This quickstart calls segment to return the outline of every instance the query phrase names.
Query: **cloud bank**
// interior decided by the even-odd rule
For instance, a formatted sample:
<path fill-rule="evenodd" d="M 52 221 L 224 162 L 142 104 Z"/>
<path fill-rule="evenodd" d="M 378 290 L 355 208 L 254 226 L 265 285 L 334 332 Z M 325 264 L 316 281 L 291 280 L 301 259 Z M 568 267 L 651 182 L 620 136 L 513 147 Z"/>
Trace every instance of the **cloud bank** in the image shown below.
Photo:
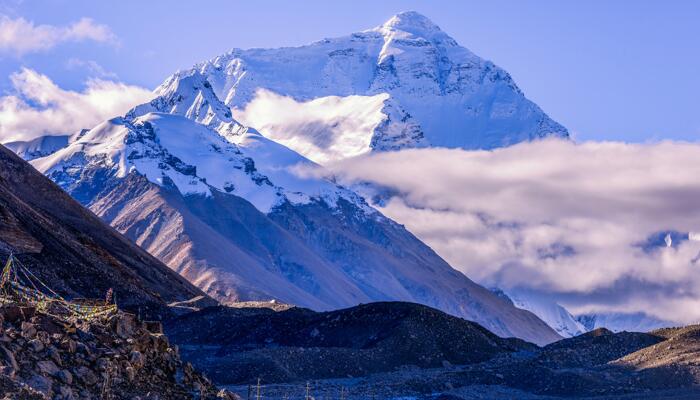
<path fill-rule="evenodd" d="M 333 96 L 322 97 L 307 101 L 298 101 L 291 97 L 280 95 L 266 89 L 259 89 L 252 101 L 240 110 L 235 110 L 236 118 L 243 124 L 256 127 L 271 139 L 294 149 L 306 157 L 318 163 L 325 163 L 331 160 L 360 155 L 369 152 L 373 130 L 387 117 L 381 112 L 388 97 L 386 93 L 369 96 L 354 95 L 345 97 Z"/>
<path fill-rule="evenodd" d="M 150 100 L 153 96 L 152 92 L 146 89 L 108 80 L 96 79 L 87 80 L 85 89 L 81 92 L 72 91 L 61 89 L 48 77 L 30 69 L 24 69 L 10 77 L 15 93 L 11 95 L 0 97 L 0 143 L 22 140 L 28 140 L 44 135 L 72 134 L 80 129 L 89 128 L 106 119 L 126 113 L 131 107 Z"/>
<path fill-rule="evenodd" d="M 117 38 L 107 25 L 98 24 L 88 18 L 83 18 L 76 22 L 67 26 L 36 25 L 32 22 L 20 17 L 15 19 L 5 16 L 0 16 L 0 53 L 7 53 L 19 56 L 29 53 L 48 50 L 63 42 L 72 42 L 91 41 L 105 43 L 117 43 Z"/>
<path fill-rule="evenodd" d="M 432 247 L 455 267 L 480 283 L 507 288 L 525 288 L 550 295 L 575 313 L 612 311 L 621 312 L 642 311 L 661 318 L 686 323 L 700 321 L 700 263 L 693 262 L 700 250 L 700 241 L 681 240 L 667 248 L 663 241 L 649 242 L 651 235 L 663 231 L 691 232 L 700 230 L 700 145 L 687 143 L 630 144 L 606 142 L 576 144 L 566 141 L 548 140 L 491 151 L 468 152 L 460 150 L 424 149 L 375 154 L 347 160 L 330 166 L 336 177 L 346 184 L 360 185 L 381 200 L 383 213 L 403 224 Z"/>

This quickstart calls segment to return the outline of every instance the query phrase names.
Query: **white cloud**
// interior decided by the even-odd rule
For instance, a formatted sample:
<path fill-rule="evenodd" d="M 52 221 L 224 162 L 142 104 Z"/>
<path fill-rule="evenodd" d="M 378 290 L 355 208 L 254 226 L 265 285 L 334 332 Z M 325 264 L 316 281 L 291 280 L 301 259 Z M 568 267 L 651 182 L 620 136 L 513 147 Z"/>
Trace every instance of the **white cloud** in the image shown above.
<path fill-rule="evenodd" d="M 0 54 L 7 53 L 20 56 L 24 54 L 48 50 L 63 42 L 69 42 L 92 41 L 104 43 L 117 43 L 117 38 L 107 25 L 98 24 L 88 18 L 83 18 L 69 26 L 37 25 L 21 17 L 14 19 L 7 16 L 0 16 Z"/>
<path fill-rule="evenodd" d="M 236 118 L 242 123 L 260 130 L 268 137 L 289 147 L 317 163 L 325 163 L 331 160 L 360 155 L 369 151 L 373 131 L 385 118 L 382 109 L 388 97 L 386 93 L 369 96 L 354 95 L 345 97 L 333 96 L 322 97 L 307 101 L 298 101 L 291 97 L 280 95 L 265 89 L 259 89 L 254 98 L 244 109 L 235 110 Z"/>
<path fill-rule="evenodd" d="M 59 87 L 46 76 L 30 69 L 24 69 L 10 77 L 17 94 L 0 97 L 0 142 L 8 142 L 18 140 L 27 140 L 47 134 L 69 134 L 83 128 L 89 128 L 106 119 L 126 113 L 131 107 L 149 100 L 153 97 L 152 92 L 146 89 L 108 80 L 92 79 L 86 83 L 86 88 L 81 92 L 64 90 Z"/>
<path fill-rule="evenodd" d="M 402 193 L 389 199 L 382 211 L 408 228 L 469 277 L 488 285 L 529 288 L 549 294 L 576 312 L 605 311 L 643 311 L 662 318 L 687 323 L 700 320 L 700 265 L 692 262 L 700 250 L 698 241 L 681 241 L 676 248 L 661 246 L 645 250 L 639 245 L 654 233 L 667 230 L 691 232 L 700 230 L 700 144 L 665 142 L 655 144 L 593 143 L 579 144 L 551 140 L 524 144 L 488 152 L 439 149 L 427 149 L 368 155 L 329 166 L 344 183 L 370 182 L 392 189 L 389 193 Z"/>

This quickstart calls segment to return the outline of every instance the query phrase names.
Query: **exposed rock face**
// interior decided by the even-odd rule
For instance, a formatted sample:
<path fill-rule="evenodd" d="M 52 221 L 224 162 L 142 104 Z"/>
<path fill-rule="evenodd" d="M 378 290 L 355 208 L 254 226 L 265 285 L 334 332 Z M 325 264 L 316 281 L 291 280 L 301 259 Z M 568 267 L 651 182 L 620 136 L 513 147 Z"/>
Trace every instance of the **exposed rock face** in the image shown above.
<path fill-rule="evenodd" d="M 358 376 L 410 367 L 431 368 L 483 362 L 500 355 L 521 351 L 535 351 L 536 346 L 517 339 L 501 339 L 479 325 L 418 304 L 389 302 L 363 305 L 343 310 L 321 313 L 295 308 L 277 312 L 266 308 L 211 308 L 170 321 L 166 325 L 166 330 L 183 351 L 183 356 L 218 382 L 228 384 L 254 382 L 259 376 L 266 382 L 284 382 L 337 377 Z"/>
<path fill-rule="evenodd" d="M 113 288 L 119 304 L 126 307 L 141 307 L 144 314 L 151 312 L 155 315 L 166 310 L 165 302 L 190 299 L 203 293 L 152 256 L 119 234 L 88 210 L 84 208 L 56 185 L 10 151 L 0 145 L 0 259 L 4 263 L 10 252 L 14 252 L 17 258 L 43 281 L 51 284 L 52 288 L 65 296 L 72 297 L 103 298 L 109 288 Z"/>
<path fill-rule="evenodd" d="M 174 399 L 235 399 L 239 397 L 225 391 L 220 391 L 207 379 L 181 360 L 176 346 L 171 346 L 165 335 L 149 332 L 144 324 L 131 315 L 120 312 L 112 317 L 86 322 L 69 323 L 44 314 L 38 314 L 28 320 L 13 318 L 12 306 L 5 306 L 0 309 L 0 392 L 8 399 Z"/>

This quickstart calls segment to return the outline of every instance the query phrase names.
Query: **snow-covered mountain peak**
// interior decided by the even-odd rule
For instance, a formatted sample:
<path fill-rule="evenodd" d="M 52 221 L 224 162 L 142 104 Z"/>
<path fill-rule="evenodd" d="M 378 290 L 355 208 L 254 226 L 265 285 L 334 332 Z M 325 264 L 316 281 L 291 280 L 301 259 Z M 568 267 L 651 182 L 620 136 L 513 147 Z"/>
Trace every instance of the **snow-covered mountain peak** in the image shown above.
<path fill-rule="evenodd" d="M 179 72 L 171 76 L 155 90 L 156 98 L 149 102 L 135 107 L 127 113 L 127 118 L 134 118 L 153 112 L 160 112 L 183 116 L 217 131 L 223 134 L 234 134 L 243 133 L 247 129 L 233 118 L 230 108 L 219 99 L 205 76 L 195 71 Z"/>
<path fill-rule="evenodd" d="M 374 30 L 384 33 L 396 31 L 400 31 L 429 39 L 438 34 L 446 36 L 435 23 L 425 16 L 415 11 L 406 11 L 395 15 L 388 20 L 383 24 Z"/>
<path fill-rule="evenodd" d="M 526 98 L 508 73 L 490 61 L 482 59 L 458 43 L 429 19 L 415 11 L 399 13 L 378 27 L 341 37 L 321 40 L 304 46 L 272 49 L 234 49 L 177 74 L 164 83 L 163 89 L 172 85 L 172 80 L 199 74 L 211 85 L 212 92 L 231 109 L 234 118 L 243 124 L 321 164 L 373 151 L 386 151 L 419 147 L 439 147 L 473 149 L 490 149 L 546 137 L 569 137 L 566 128 L 551 119 L 535 104 Z"/>

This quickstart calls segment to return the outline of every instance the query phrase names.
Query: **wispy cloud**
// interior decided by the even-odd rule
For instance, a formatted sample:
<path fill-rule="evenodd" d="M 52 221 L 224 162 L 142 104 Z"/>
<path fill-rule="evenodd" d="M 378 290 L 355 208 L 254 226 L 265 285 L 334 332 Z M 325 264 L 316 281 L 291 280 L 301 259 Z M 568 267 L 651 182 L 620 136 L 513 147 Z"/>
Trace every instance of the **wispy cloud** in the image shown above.
<path fill-rule="evenodd" d="M 38 25 L 21 17 L 13 18 L 6 16 L 0 16 L 0 54 L 4 53 L 19 56 L 29 53 L 44 51 L 50 49 L 63 42 L 71 42 L 90 41 L 117 44 L 117 38 L 108 26 L 96 23 L 91 18 L 83 18 L 76 22 L 67 26 Z"/>
<path fill-rule="evenodd" d="M 88 80 L 85 89 L 81 92 L 61 89 L 48 77 L 33 70 L 25 68 L 10 77 L 16 94 L 0 97 L 0 142 L 8 142 L 16 140 L 26 140 L 48 134 L 69 134 L 83 128 L 89 128 L 106 119 L 123 114 L 133 106 L 150 100 L 153 96 L 151 91 L 143 88 L 109 80 L 95 79 Z"/>
<path fill-rule="evenodd" d="M 371 155 L 345 161 L 330 167 L 345 184 L 368 182 L 387 188 L 383 212 L 403 224 L 459 269 L 482 283 L 506 288 L 523 287 L 553 296 L 576 312 L 601 311 L 643 311 L 662 318 L 685 322 L 700 321 L 700 266 L 692 262 L 700 250 L 700 243 L 686 240 L 673 247 L 658 246 L 650 250 L 639 245 L 653 233 L 666 230 L 686 232 L 700 230 L 700 144 L 665 142 L 654 144 L 594 143 L 577 144 L 558 141 L 541 141 L 489 152 L 436 149 L 411 150 Z"/>
<path fill-rule="evenodd" d="M 70 58 L 66 63 L 66 67 L 69 69 L 83 69 L 87 71 L 92 77 L 103 78 L 116 79 L 118 78 L 117 74 L 111 71 L 106 70 L 102 65 L 97 62 L 93 60 L 85 60 L 78 58 Z"/>

